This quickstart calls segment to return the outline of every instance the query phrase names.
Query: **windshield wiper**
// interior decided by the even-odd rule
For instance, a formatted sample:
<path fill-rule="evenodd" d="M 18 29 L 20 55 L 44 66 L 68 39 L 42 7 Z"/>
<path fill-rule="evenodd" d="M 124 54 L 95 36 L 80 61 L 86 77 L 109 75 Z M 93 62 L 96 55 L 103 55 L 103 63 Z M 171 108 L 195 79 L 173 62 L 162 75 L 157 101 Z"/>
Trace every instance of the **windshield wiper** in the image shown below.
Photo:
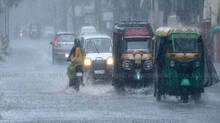
<path fill-rule="evenodd" d="M 93 44 L 97 52 L 98 54 L 99 52 L 99 51 L 96 46 L 94 42 L 93 43 Z"/>

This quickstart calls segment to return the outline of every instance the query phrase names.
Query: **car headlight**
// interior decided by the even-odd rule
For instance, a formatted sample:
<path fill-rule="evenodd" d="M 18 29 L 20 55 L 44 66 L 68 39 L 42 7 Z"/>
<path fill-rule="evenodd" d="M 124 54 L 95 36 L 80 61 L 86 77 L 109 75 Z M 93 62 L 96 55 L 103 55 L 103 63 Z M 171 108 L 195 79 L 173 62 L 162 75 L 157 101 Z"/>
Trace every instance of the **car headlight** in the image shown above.
<path fill-rule="evenodd" d="M 84 65 L 87 66 L 91 66 L 92 62 L 91 59 L 87 58 L 84 60 Z"/>
<path fill-rule="evenodd" d="M 110 56 L 107 60 L 107 65 L 113 65 L 113 58 L 111 57 Z"/>
<path fill-rule="evenodd" d="M 65 54 L 65 57 L 68 58 L 69 56 L 69 54 Z"/>
<path fill-rule="evenodd" d="M 171 60 L 170 63 L 170 67 L 175 67 L 175 62 Z"/>

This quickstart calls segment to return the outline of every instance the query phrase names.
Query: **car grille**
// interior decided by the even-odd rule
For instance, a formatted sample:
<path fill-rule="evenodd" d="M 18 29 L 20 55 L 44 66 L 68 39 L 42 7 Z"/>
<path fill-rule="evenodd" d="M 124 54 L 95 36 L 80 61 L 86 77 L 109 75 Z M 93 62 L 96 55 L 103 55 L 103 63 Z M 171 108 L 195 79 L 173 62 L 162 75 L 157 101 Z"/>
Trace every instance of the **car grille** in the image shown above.
<path fill-rule="evenodd" d="M 103 59 L 97 59 L 99 60 L 95 60 L 93 64 L 95 66 L 93 66 L 95 70 L 104 70 L 106 67 L 106 61 Z"/>

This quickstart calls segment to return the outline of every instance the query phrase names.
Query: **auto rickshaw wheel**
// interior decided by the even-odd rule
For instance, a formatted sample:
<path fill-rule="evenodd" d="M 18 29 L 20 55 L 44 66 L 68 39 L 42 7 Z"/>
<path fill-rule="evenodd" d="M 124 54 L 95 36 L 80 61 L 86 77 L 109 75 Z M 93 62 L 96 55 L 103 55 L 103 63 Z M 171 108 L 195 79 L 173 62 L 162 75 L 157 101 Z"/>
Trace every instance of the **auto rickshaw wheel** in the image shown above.
<path fill-rule="evenodd" d="M 188 103 L 189 98 L 188 91 L 188 87 L 183 87 L 182 90 L 181 101 L 182 99 L 183 103 Z"/>
<path fill-rule="evenodd" d="M 154 96 L 155 98 L 157 94 L 155 93 L 157 93 L 157 89 L 156 82 L 154 82 Z"/>
<path fill-rule="evenodd" d="M 156 83 L 155 81 L 154 87 L 155 85 L 154 92 L 156 97 L 156 101 L 160 102 L 161 100 L 162 94 L 157 81 Z"/>
<path fill-rule="evenodd" d="M 122 80 L 113 80 L 113 84 L 111 85 L 113 85 L 115 90 L 117 91 L 115 92 L 121 92 L 125 90 L 124 83 L 123 84 Z"/>
<path fill-rule="evenodd" d="M 184 103 L 188 103 L 188 95 L 183 95 L 182 94 L 181 99 L 183 102 Z"/>
<path fill-rule="evenodd" d="M 155 88 L 154 92 L 155 90 L 156 99 L 158 102 L 162 100 L 161 99 L 163 94 L 162 92 L 163 92 L 161 87 L 158 87 L 163 85 L 159 84 L 161 85 L 158 84 L 161 83 L 161 78 L 159 78 L 159 80 L 155 82 Z"/>
<path fill-rule="evenodd" d="M 200 101 L 201 97 L 201 93 L 196 93 L 192 95 L 193 98 L 195 102 L 196 102 Z"/>
<path fill-rule="evenodd" d="M 160 102 L 161 100 L 161 96 L 162 96 L 160 92 L 158 90 L 156 93 L 156 101 Z"/>
<path fill-rule="evenodd" d="M 157 88 L 158 82 L 158 74 L 157 76 L 158 72 L 157 68 L 156 66 L 153 72 L 153 79 L 154 93 L 154 97 L 156 97 L 157 93 L 157 92 L 158 86 Z"/>

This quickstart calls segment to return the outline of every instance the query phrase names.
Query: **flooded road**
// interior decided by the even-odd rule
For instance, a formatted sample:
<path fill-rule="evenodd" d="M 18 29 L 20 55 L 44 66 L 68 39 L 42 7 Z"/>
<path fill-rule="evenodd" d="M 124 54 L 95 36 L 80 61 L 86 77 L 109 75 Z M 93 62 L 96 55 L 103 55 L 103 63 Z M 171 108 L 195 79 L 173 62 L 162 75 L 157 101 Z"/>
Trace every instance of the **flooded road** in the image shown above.
<path fill-rule="evenodd" d="M 116 93 L 111 85 L 111 82 L 98 82 L 98 84 L 90 81 L 87 82 L 85 87 L 82 87 L 79 93 L 75 93 L 73 89 L 68 88 L 68 79 L 66 75 L 66 70 L 68 63 L 53 65 L 51 59 L 51 47 L 48 40 L 31 40 L 28 39 L 24 40 L 15 40 L 11 41 L 11 51 L 10 55 L 5 57 L 5 60 L 0 63 L 0 122 L 32 122 L 36 121 L 43 122 L 62 122 L 109 123 L 171 123 L 219 123 L 220 119 L 220 84 L 214 86 L 206 89 L 206 93 L 202 95 L 202 101 L 197 104 L 191 100 L 188 104 L 183 104 L 174 97 L 167 97 L 165 101 L 158 103 L 153 96 L 153 91 L 149 87 L 147 90 L 148 94 L 143 94 L 141 90 L 137 90 L 130 94 L 121 95 Z M 219 70 L 220 66 L 216 69 Z"/>

